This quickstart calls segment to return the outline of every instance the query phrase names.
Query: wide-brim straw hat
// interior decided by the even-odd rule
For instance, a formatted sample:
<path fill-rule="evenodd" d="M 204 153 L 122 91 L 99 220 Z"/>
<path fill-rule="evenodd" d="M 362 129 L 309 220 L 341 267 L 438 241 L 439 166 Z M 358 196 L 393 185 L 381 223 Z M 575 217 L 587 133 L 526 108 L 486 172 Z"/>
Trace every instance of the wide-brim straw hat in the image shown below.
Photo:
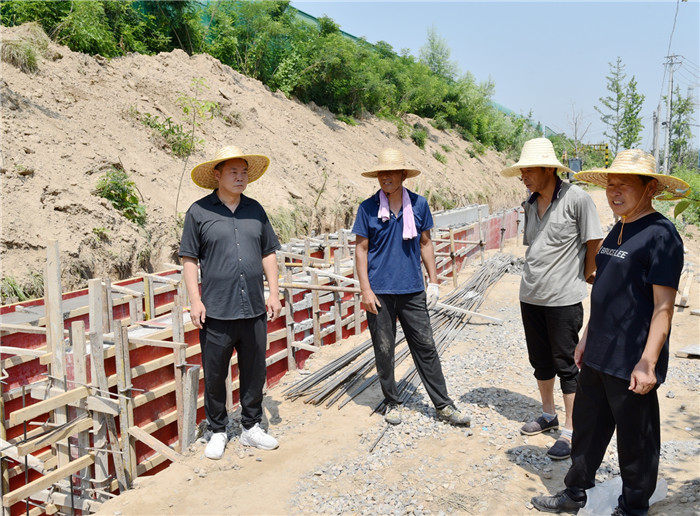
<path fill-rule="evenodd" d="M 407 166 L 403 153 L 397 149 L 391 148 L 386 148 L 379 153 L 377 165 L 367 171 L 361 173 L 362 176 L 370 178 L 376 178 L 381 171 L 389 171 L 404 170 L 407 174 L 407 178 L 418 176 L 421 172 L 418 170 Z"/>
<path fill-rule="evenodd" d="M 656 161 L 652 155 L 638 149 L 622 150 L 617 154 L 610 167 L 606 169 L 595 169 L 579 172 L 574 175 L 575 179 L 596 185 L 605 188 L 607 183 L 608 174 L 627 174 L 647 176 L 652 177 L 658 180 L 658 187 L 654 197 L 660 197 L 664 200 L 678 200 L 688 195 L 690 188 L 685 181 L 673 176 L 656 173 Z"/>
<path fill-rule="evenodd" d="M 246 161 L 248 166 L 248 183 L 255 181 L 261 177 L 265 172 L 270 164 L 270 160 L 267 156 L 254 154 L 246 154 L 237 147 L 233 146 L 227 146 L 218 150 L 214 159 L 200 164 L 193 168 L 191 172 L 191 177 L 194 183 L 203 188 L 210 189 L 214 189 L 218 188 L 218 182 L 214 175 L 214 169 L 220 163 L 232 159 L 242 159 Z"/>
<path fill-rule="evenodd" d="M 521 169 L 538 167 L 555 168 L 561 172 L 575 173 L 574 171 L 562 164 L 557 158 L 552 144 L 550 140 L 546 138 L 535 138 L 524 143 L 521 153 L 519 161 L 513 165 L 502 170 L 501 175 L 508 177 L 518 177 L 521 173 Z"/>

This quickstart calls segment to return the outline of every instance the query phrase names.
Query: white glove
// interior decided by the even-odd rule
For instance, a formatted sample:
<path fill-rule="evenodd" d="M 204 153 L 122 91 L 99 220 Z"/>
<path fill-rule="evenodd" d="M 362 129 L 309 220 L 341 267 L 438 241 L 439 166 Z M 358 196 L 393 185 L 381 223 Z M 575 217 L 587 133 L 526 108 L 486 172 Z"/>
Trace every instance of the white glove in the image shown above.
<path fill-rule="evenodd" d="M 436 283 L 429 283 L 427 289 L 426 293 L 427 303 L 427 309 L 433 309 L 436 305 L 438 301 L 439 297 L 439 285 Z"/>

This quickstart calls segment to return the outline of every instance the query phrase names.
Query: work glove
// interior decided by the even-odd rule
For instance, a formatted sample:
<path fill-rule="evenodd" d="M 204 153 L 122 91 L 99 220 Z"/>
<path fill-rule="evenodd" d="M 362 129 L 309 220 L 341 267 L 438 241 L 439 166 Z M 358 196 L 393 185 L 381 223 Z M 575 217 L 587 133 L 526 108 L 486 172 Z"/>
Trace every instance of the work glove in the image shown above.
<path fill-rule="evenodd" d="M 436 305 L 438 301 L 439 297 L 439 285 L 436 283 L 429 283 L 426 291 L 427 307 L 429 309 L 433 309 Z"/>

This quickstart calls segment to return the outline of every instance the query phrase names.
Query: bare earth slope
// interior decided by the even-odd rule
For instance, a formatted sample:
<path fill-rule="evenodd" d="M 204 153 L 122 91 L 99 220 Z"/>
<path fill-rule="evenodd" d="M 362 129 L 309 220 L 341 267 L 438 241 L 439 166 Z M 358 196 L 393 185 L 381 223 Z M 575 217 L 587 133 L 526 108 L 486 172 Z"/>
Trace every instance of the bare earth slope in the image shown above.
<path fill-rule="evenodd" d="M 498 175 L 505 158 L 491 151 L 473 158 L 469 156 L 470 145 L 458 136 L 432 128 L 427 121 L 408 116 L 407 123 L 420 122 L 428 128 L 429 138 L 424 151 L 407 139 L 400 139 L 394 124 L 371 117 L 353 126 L 346 125 L 325 109 L 292 101 L 206 55 L 188 56 L 180 51 L 154 56 L 131 55 L 112 60 L 80 54 L 50 43 L 47 56 L 39 59 L 39 71 L 31 75 L 3 62 L 0 92 L 2 116 L 1 213 L 2 243 L 0 249 L 3 276 L 10 274 L 20 279 L 42 269 L 47 239 L 60 241 L 64 288 L 74 288 L 83 279 L 103 275 L 121 279 L 141 270 L 158 269 L 173 261 L 179 238 L 176 212 L 184 213 L 191 203 L 208 192 L 193 185 L 188 175 L 194 164 L 211 158 L 220 146 L 232 145 L 271 156 L 272 164 L 265 176 L 249 187 L 247 194 L 261 201 L 271 215 L 293 211 L 308 231 L 327 231 L 350 225 L 358 202 L 376 190 L 376 183 L 358 174 L 375 163 L 378 152 L 387 145 L 400 148 L 410 162 L 424 173 L 408 183 L 409 189 L 451 194 L 459 203 L 488 202 L 494 210 L 512 206 L 518 199 L 518 182 L 502 182 Z M 206 87 L 197 98 L 220 104 L 220 114 L 202 122 L 195 135 L 203 141 L 187 162 L 173 155 L 160 136 L 138 120 L 137 113 L 158 116 L 161 122 L 169 117 L 186 131 L 192 127 L 177 99 L 197 96 L 193 81 L 202 79 Z M 122 167 L 134 181 L 146 207 L 148 219 L 145 231 L 127 220 L 106 201 L 93 194 L 99 178 L 112 166 Z M 0 28 L 2 40 L 28 37 L 29 30 L 25 27 Z M 435 150 L 447 157 L 446 166 L 433 157 Z M 184 171 L 177 207 L 178 187 Z"/>

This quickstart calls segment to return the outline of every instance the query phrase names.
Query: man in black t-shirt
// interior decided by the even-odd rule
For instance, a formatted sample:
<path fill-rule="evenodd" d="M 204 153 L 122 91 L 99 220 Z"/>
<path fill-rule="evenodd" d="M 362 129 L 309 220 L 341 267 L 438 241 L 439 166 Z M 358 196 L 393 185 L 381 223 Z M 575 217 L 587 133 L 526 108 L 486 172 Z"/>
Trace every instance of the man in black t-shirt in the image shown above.
<path fill-rule="evenodd" d="M 221 459 L 227 442 L 226 382 L 233 350 L 237 351 L 242 432 L 240 438 L 241 444 L 267 450 L 278 448 L 278 442 L 261 428 L 263 389 L 266 378 L 267 319 L 276 320 L 281 310 L 278 288 L 278 272 L 275 252 L 280 245 L 263 208 L 258 202 L 242 194 L 248 184 L 262 177 L 269 164 L 269 158 L 261 155 L 246 155 L 235 147 L 225 147 L 218 152 L 215 159 L 201 164 L 193 169 L 191 175 L 196 185 L 215 190 L 193 204 L 187 212 L 179 254 L 184 261 L 183 273 L 190 300 L 190 314 L 193 324 L 199 329 L 205 387 L 205 411 L 211 436 L 204 453 L 209 459 Z M 268 280 L 269 294 L 267 302 L 264 297 L 263 273 Z M 201 269 L 201 298 L 198 280 L 198 264 Z"/>
<path fill-rule="evenodd" d="M 665 379 L 669 353 L 669 339 L 675 296 L 683 266 L 683 243 L 673 224 L 653 208 L 652 199 L 658 196 L 670 200 L 679 199 L 688 194 L 688 184 L 674 177 L 657 174 L 653 156 L 639 150 L 620 151 L 609 169 L 593 170 L 576 174 L 574 178 L 605 187 L 610 208 L 620 219 L 605 239 L 596 258 L 597 272 L 591 295 L 590 319 L 575 352 L 575 363 L 581 368 L 573 412 L 574 426 L 571 457 L 572 465 L 565 478 L 566 489 L 553 496 L 535 496 L 531 502 L 538 510 L 549 512 L 572 512 L 586 504 L 586 490 L 594 486 L 596 472 L 601 463 L 610 440 L 616 429 L 622 489 L 614 515 L 647 515 L 649 500 L 656 487 L 660 450 L 660 424 L 657 388 Z"/>

